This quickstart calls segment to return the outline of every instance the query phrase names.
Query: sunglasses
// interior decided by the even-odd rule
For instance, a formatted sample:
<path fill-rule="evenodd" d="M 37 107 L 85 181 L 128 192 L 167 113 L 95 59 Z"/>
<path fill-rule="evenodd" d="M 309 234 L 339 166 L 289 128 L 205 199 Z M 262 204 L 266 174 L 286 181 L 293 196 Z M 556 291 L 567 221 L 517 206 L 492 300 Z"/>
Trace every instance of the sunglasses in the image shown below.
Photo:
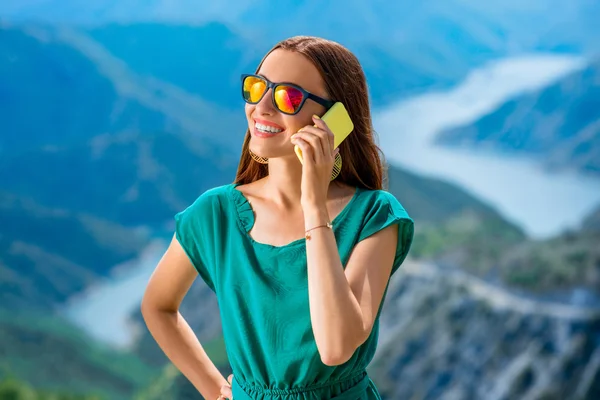
<path fill-rule="evenodd" d="M 274 83 L 259 75 L 251 74 L 242 74 L 242 94 L 246 103 L 252 104 L 256 104 L 261 101 L 268 89 L 272 89 L 272 100 L 273 104 L 280 112 L 290 115 L 294 115 L 298 113 L 308 98 L 314 101 L 328 109 L 336 102 L 328 100 L 313 94 L 296 85 L 288 83 Z"/>

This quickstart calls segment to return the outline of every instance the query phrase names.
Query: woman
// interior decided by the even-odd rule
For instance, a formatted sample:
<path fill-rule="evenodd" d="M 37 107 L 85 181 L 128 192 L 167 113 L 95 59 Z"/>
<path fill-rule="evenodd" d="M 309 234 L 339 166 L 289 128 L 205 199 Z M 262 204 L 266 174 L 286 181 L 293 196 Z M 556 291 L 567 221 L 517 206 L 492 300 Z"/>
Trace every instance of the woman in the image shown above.
<path fill-rule="evenodd" d="M 382 188 L 383 166 L 374 138 L 365 77 L 357 58 L 337 43 L 314 37 L 294 37 L 278 44 L 264 57 L 255 74 L 245 76 L 242 83 L 248 127 L 235 183 L 206 191 L 187 209 L 176 215 L 176 232 L 169 247 L 151 277 L 142 302 L 142 311 L 148 328 L 164 352 L 205 398 L 266 399 L 378 399 L 380 395 L 365 370 L 374 355 L 378 333 L 378 320 L 391 273 L 396 271 L 407 255 L 413 238 L 413 222 L 398 201 Z M 228 382 L 215 367 L 177 309 L 198 273 L 218 297 L 227 355 L 234 375 Z M 354 123 L 354 130 L 337 150 L 333 148 L 333 135 L 320 117 L 335 100 L 344 103 Z M 339 156 L 343 160 L 340 175 L 331 177 L 335 160 Z M 302 151 L 304 162 L 300 163 L 293 149 L 296 144 Z"/>

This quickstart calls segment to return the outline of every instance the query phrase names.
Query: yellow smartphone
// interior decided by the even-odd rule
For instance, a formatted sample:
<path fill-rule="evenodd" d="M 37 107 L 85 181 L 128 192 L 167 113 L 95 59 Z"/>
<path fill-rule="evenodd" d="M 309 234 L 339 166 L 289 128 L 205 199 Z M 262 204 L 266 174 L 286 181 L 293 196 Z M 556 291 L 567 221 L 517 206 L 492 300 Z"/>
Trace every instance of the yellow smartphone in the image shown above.
<path fill-rule="evenodd" d="M 327 125 L 334 135 L 334 148 L 337 148 L 348 135 L 353 131 L 354 127 L 353 123 L 344 105 L 340 102 L 336 102 L 321 118 Z M 294 149 L 297 156 L 301 163 L 303 162 L 302 153 L 301 149 L 296 145 Z"/>

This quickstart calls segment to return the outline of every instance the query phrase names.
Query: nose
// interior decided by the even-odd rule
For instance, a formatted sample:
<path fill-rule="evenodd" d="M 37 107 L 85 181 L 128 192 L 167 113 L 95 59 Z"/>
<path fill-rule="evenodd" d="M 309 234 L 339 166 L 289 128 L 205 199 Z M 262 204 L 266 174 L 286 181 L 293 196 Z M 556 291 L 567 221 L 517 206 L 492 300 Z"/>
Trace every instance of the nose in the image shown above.
<path fill-rule="evenodd" d="M 273 115 L 276 111 L 275 107 L 274 107 L 272 98 L 273 92 L 273 88 L 268 88 L 266 92 L 260 101 L 255 105 L 256 109 L 255 109 L 259 114 L 264 115 Z"/>

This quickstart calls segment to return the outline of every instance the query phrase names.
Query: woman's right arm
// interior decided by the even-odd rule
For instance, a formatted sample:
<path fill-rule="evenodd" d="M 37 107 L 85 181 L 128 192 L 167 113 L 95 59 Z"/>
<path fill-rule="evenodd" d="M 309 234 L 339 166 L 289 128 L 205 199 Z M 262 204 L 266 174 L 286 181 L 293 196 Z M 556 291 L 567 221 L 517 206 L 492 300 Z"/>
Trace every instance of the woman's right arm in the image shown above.
<path fill-rule="evenodd" d="M 151 334 L 165 354 L 171 361 L 194 386 L 204 398 L 211 400 L 218 398 L 222 386 L 229 384 L 207 355 L 196 336 L 179 311 L 179 306 L 198 274 L 178 241 L 174 236 L 168 248 L 150 278 L 141 303 L 141 311 L 146 324 Z"/>

